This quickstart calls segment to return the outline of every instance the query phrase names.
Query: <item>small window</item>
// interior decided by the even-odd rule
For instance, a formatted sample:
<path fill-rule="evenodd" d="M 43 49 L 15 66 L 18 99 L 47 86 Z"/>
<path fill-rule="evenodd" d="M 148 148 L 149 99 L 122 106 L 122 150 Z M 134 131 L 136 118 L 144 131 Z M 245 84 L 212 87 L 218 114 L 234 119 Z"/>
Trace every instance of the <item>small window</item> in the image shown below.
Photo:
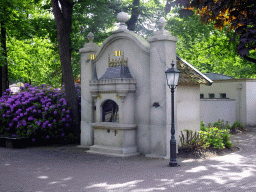
<path fill-rule="evenodd" d="M 204 99 L 204 94 L 200 94 L 200 99 Z"/>
<path fill-rule="evenodd" d="M 212 99 L 216 98 L 215 97 L 215 96 L 212 92 L 210 95 L 209 93 L 209 98 Z"/>
<path fill-rule="evenodd" d="M 118 114 L 118 106 L 115 102 L 111 100 L 107 100 L 102 106 L 102 122 L 117 122 L 119 121 Z"/>
<path fill-rule="evenodd" d="M 220 93 L 220 98 L 222 99 L 226 99 L 227 97 L 226 98 L 226 93 Z"/>

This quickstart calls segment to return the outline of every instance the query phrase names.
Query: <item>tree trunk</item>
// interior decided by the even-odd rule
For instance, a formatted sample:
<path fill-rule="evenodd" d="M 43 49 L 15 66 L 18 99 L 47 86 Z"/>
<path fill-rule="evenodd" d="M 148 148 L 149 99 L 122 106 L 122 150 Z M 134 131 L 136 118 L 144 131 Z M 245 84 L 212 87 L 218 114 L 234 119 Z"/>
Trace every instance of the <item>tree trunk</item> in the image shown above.
<path fill-rule="evenodd" d="M 1 24 L 1 47 L 3 50 L 4 61 L 4 65 L 2 68 L 0 65 L 0 75 L 1 73 L 0 77 L 1 79 L 0 92 L 0 98 L 4 92 L 9 88 L 8 78 L 7 59 L 7 55 L 6 38 L 6 29 L 4 23 L 4 21 L 2 21 Z"/>
<path fill-rule="evenodd" d="M 71 62 L 71 54 L 70 50 L 71 42 L 70 33 L 71 35 L 72 20 L 73 2 L 70 0 L 64 0 L 60 1 L 56 0 L 51 0 L 52 5 L 57 27 L 57 32 L 59 48 L 59 51 L 61 63 L 63 75 L 63 79 L 65 87 L 65 92 L 67 100 L 67 104 L 71 107 L 71 114 L 73 118 L 75 123 L 74 127 L 75 131 L 77 137 L 80 138 L 80 128 L 79 123 L 80 125 L 80 119 L 79 117 L 80 115 L 78 107 L 78 101 L 76 97 L 76 92 L 74 84 L 74 80 L 72 71 Z M 61 7 L 58 7 L 60 3 Z"/>
<path fill-rule="evenodd" d="M 133 0 L 133 5 L 131 18 L 130 18 L 128 22 L 127 20 L 127 25 L 129 30 L 134 31 L 135 29 L 136 23 L 138 19 L 138 17 L 140 13 L 139 9 L 140 1 L 141 0 Z"/>

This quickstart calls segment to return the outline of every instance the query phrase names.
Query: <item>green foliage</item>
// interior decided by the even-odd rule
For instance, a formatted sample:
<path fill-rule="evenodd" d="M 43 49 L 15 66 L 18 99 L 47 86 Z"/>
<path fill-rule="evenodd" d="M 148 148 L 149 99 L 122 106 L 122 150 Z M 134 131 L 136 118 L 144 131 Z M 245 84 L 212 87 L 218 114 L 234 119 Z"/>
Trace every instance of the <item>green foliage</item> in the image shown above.
<path fill-rule="evenodd" d="M 243 126 L 240 122 L 236 121 L 237 122 L 234 122 L 230 129 L 231 134 L 232 133 L 236 133 L 239 129 L 239 131 L 244 131 L 245 129 L 244 128 L 244 124 Z"/>
<path fill-rule="evenodd" d="M 10 79 L 14 81 L 18 81 L 31 83 L 34 86 L 40 85 L 44 83 L 46 84 L 50 84 L 55 87 L 61 87 L 61 68 L 60 63 L 59 54 L 54 51 L 55 47 L 48 39 L 35 38 L 27 40 L 18 40 L 14 38 L 10 38 L 7 42 L 8 52 L 8 74 Z"/>
<path fill-rule="evenodd" d="M 199 131 L 200 136 L 200 140 L 199 145 L 200 145 L 204 148 L 208 148 L 211 147 L 221 149 L 227 147 L 225 148 L 230 148 L 232 145 L 231 141 L 230 143 L 230 138 L 229 131 L 225 129 L 219 129 L 216 127 L 210 127 L 205 129 L 207 130 L 205 131 Z"/>
<path fill-rule="evenodd" d="M 203 73 L 211 72 L 218 73 L 231 76 L 235 78 L 255 78 L 256 76 L 255 74 L 256 66 L 255 64 L 244 59 L 237 55 L 236 48 L 238 41 L 230 42 L 230 38 L 234 35 L 233 31 L 228 32 L 228 26 L 221 31 L 215 29 L 213 24 L 209 23 L 208 25 L 202 25 L 200 18 L 196 15 L 180 18 L 178 11 L 179 9 L 175 8 L 169 15 L 171 16 L 168 21 L 166 28 L 171 31 L 174 36 L 178 37 L 177 48 L 177 54 L 184 59 L 190 63 Z M 255 52 L 251 51 L 250 54 L 256 56 Z"/>
<path fill-rule="evenodd" d="M 178 147 L 181 149 L 182 149 L 182 151 L 186 152 L 190 152 L 196 150 L 200 147 L 199 144 L 199 133 L 195 132 L 194 131 L 194 134 L 192 130 L 184 130 L 185 134 L 185 136 L 181 130 L 181 134 L 180 139 L 181 146 Z"/>
<path fill-rule="evenodd" d="M 231 142 L 230 141 L 230 126 L 228 122 L 224 123 L 224 120 L 220 120 L 217 122 L 213 123 L 213 126 L 210 125 L 210 127 L 206 127 L 202 120 L 200 126 L 200 131 L 198 132 L 194 132 L 194 134 L 192 130 L 184 130 L 185 134 L 181 131 L 180 141 L 181 145 L 180 147 L 179 145 L 179 150 L 185 151 L 187 152 L 196 150 L 197 151 L 202 148 L 216 148 L 218 149 L 229 148 L 233 146 Z M 237 123 L 236 122 L 234 126 L 241 126 L 241 125 Z"/>
<path fill-rule="evenodd" d="M 206 131 L 206 128 L 204 123 L 202 122 L 204 121 L 200 121 L 200 130 L 202 131 Z"/>
<path fill-rule="evenodd" d="M 228 121 L 227 120 L 225 124 L 224 120 L 218 120 L 218 121 L 213 123 L 212 126 L 213 127 L 217 127 L 219 129 L 230 129 L 231 128 L 229 124 L 228 125 Z"/>

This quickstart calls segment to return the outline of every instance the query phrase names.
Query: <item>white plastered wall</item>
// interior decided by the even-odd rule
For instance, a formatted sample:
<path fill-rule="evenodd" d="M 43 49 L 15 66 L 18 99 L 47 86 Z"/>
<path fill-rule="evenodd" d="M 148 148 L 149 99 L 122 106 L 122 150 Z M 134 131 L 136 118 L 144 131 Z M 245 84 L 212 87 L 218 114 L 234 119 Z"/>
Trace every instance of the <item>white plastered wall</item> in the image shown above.
<path fill-rule="evenodd" d="M 209 93 L 213 93 L 215 94 L 215 98 L 220 98 L 220 93 L 226 93 L 226 97 L 230 99 L 234 99 L 236 102 L 235 115 L 236 113 L 236 121 L 238 121 L 244 124 L 245 125 L 247 124 L 246 113 L 246 81 L 244 80 L 235 80 L 231 79 L 233 80 L 215 80 L 211 86 L 201 85 L 200 86 L 200 92 L 202 95 L 203 93 L 205 98 L 209 98 L 208 95 Z"/>
<path fill-rule="evenodd" d="M 177 120 L 176 137 L 177 145 L 180 141 L 179 137 L 181 134 L 180 130 L 181 131 L 185 130 L 186 129 L 195 131 L 199 131 L 200 129 L 200 97 L 199 99 L 200 91 L 200 86 L 198 85 L 179 85 L 177 88 Z"/>
<path fill-rule="evenodd" d="M 247 114 L 247 125 L 250 126 L 255 126 L 256 124 L 256 80 L 248 80 L 246 83 L 246 96 Z"/>

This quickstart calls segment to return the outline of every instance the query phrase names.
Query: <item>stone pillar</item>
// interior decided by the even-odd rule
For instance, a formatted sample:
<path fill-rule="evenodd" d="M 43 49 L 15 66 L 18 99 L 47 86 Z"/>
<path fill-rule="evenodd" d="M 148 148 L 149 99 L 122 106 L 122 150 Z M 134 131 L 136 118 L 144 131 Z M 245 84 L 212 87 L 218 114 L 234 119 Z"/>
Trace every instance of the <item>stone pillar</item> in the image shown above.
<path fill-rule="evenodd" d="M 176 63 L 176 46 L 177 38 L 170 35 L 172 34 L 164 29 L 166 22 L 163 17 L 159 19 L 160 30 L 155 32 L 153 36 L 148 39 L 150 43 L 150 96 L 151 102 L 150 131 L 151 143 L 150 147 L 152 152 L 146 156 L 153 157 L 166 157 L 169 144 L 170 133 L 171 127 L 171 95 L 170 90 L 166 83 L 165 71 L 167 67 L 171 67 L 172 60 Z"/>
<path fill-rule="evenodd" d="M 94 67 L 92 61 L 94 58 L 94 56 L 99 48 L 99 46 L 95 43 L 93 43 L 94 35 L 90 32 L 87 37 L 89 41 L 89 43 L 85 43 L 83 47 L 79 51 L 81 54 L 81 143 L 80 147 L 85 147 L 85 148 L 90 146 L 93 145 L 93 129 L 91 126 L 91 124 L 93 120 L 93 108 L 94 106 L 92 97 L 90 93 L 90 90 L 89 81 L 93 79 L 94 75 Z"/>

